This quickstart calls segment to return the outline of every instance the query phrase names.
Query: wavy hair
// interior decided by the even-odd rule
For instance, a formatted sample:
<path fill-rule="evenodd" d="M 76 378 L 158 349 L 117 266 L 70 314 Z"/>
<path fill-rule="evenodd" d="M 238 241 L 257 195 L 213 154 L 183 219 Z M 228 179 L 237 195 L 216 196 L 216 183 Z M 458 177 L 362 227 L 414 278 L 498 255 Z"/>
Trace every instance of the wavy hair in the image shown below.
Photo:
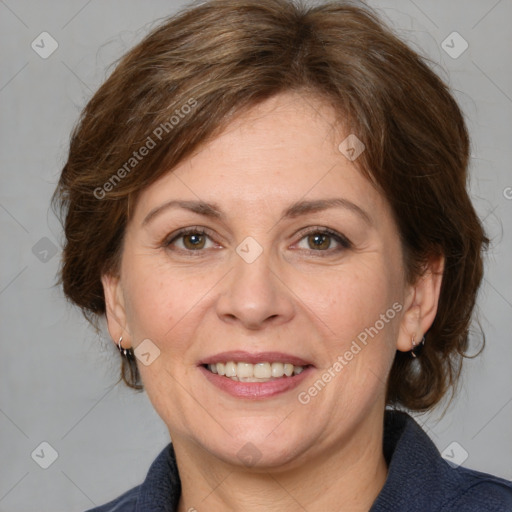
<path fill-rule="evenodd" d="M 200 145 L 213 138 L 235 115 L 281 92 L 294 91 L 328 100 L 347 128 L 365 143 L 366 149 L 357 161 L 360 170 L 382 193 L 390 204 L 401 238 L 409 283 L 421 276 L 426 262 L 433 256 L 445 255 L 445 266 L 437 315 L 427 334 L 427 342 L 416 360 L 398 350 L 388 379 L 387 403 L 425 411 L 439 402 L 448 389 L 456 384 L 468 346 L 468 332 L 483 271 L 482 252 L 489 243 L 467 193 L 469 140 L 464 118 L 448 87 L 423 58 L 406 45 L 364 4 L 336 0 L 312 5 L 284 0 L 212 0 L 187 8 L 157 27 L 119 61 L 114 71 L 86 105 L 71 138 L 69 154 L 52 201 L 61 214 L 66 236 L 60 277 L 65 294 L 92 321 L 105 313 L 105 300 L 101 280 L 102 273 L 118 271 L 125 228 L 139 193 L 190 155 Z M 136 361 L 122 358 L 121 379 L 131 388 L 142 389 Z M 134 169 L 125 165 L 160 127 L 160 138 L 143 159 L 132 162 Z"/>

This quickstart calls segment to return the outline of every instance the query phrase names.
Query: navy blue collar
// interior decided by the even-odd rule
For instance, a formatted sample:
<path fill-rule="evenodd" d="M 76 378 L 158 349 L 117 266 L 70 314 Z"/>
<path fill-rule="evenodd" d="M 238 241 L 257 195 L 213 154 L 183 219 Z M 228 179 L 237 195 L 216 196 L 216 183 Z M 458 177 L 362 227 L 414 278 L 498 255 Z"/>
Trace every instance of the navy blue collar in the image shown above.
<path fill-rule="evenodd" d="M 492 476 L 461 468 L 454 469 L 442 458 L 434 444 L 412 417 L 403 412 L 386 410 L 384 420 L 384 438 L 383 449 L 388 469 L 388 475 L 384 486 L 371 508 L 369 512 L 389 512 L 406 511 L 410 512 L 470 510 L 474 511 L 493 510 L 499 511 L 512 509 L 502 508 L 505 503 L 512 503 L 512 486 L 509 482 Z M 152 464 L 145 480 L 137 489 L 135 512 L 173 512 L 177 510 L 181 492 L 181 485 L 173 447 L 170 443 L 159 455 Z M 496 508 L 487 508 L 493 500 Z M 465 509 L 466 500 L 469 508 Z M 477 503 L 482 503 L 482 509 Z"/>
<path fill-rule="evenodd" d="M 181 485 L 173 446 L 170 443 L 158 456 L 152 464 L 143 483 L 140 488 L 135 512 L 176 512 L 181 494 Z"/>
<path fill-rule="evenodd" d="M 434 444 L 413 418 L 404 412 L 394 411 L 386 411 L 384 422 L 384 442 L 383 446 L 384 454 L 388 468 L 388 474 L 385 484 L 369 512 L 377 512 L 405 510 L 416 511 L 439 510 L 447 493 L 446 486 L 452 482 L 454 477 L 453 470 L 442 458 Z"/>

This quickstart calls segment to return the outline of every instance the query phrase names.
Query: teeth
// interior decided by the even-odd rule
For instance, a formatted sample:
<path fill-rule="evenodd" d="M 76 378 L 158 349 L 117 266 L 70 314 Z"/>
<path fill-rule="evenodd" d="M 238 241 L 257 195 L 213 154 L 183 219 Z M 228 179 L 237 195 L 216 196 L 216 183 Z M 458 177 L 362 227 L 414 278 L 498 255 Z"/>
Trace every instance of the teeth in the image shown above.
<path fill-rule="evenodd" d="M 281 363 L 272 363 L 271 371 L 272 375 L 272 377 L 282 377 L 284 374 L 284 365 Z"/>
<path fill-rule="evenodd" d="M 254 376 L 253 371 L 253 365 L 248 363 L 237 362 L 236 376 L 240 378 L 245 378 L 252 377 Z"/>
<path fill-rule="evenodd" d="M 288 377 L 299 374 L 305 369 L 301 366 L 294 366 L 293 364 L 276 362 L 271 363 L 265 362 L 254 364 L 243 362 L 236 362 L 231 361 L 224 363 L 209 364 L 207 367 L 213 373 L 231 378 L 232 380 L 248 382 L 256 382 L 265 381 L 286 376 Z"/>
<path fill-rule="evenodd" d="M 225 363 L 225 376 L 228 377 L 236 377 L 237 375 L 236 371 L 237 369 L 237 365 L 233 362 L 229 362 Z M 212 366 L 214 365 L 209 365 Z"/>
<path fill-rule="evenodd" d="M 270 363 L 258 363 L 253 366 L 253 376 L 257 378 L 264 379 L 268 379 L 273 376 L 272 375 L 271 367 Z M 278 363 L 273 363 L 276 364 Z"/>

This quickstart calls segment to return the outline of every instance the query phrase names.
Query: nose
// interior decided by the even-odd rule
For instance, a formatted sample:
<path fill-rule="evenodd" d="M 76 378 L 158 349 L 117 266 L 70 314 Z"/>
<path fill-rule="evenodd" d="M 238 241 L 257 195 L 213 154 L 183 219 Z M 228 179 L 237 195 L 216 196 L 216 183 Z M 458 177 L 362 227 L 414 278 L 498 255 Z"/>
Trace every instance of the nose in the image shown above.
<path fill-rule="evenodd" d="M 272 269 L 265 251 L 254 261 L 249 264 L 236 254 L 234 256 L 234 267 L 222 284 L 223 288 L 217 302 L 217 313 L 220 319 L 225 322 L 240 325 L 249 330 L 259 330 L 268 325 L 281 325 L 291 320 L 295 313 L 292 291 L 287 287 L 276 265 Z"/>

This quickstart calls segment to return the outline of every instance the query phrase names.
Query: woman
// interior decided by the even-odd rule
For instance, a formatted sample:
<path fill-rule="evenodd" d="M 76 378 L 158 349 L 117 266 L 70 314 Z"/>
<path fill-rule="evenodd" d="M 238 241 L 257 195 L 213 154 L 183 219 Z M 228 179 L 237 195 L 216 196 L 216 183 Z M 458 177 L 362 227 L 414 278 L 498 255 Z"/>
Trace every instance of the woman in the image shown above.
<path fill-rule="evenodd" d="M 86 107 L 72 140 L 55 198 L 63 210 L 66 239 L 62 272 L 63 291 L 92 320 L 106 314 L 109 332 L 122 357 L 121 377 L 127 385 L 146 392 L 173 439 L 155 460 L 144 483 L 95 511 L 339 510 L 364 511 L 512 511 L 512 483 L 493 476 L 448 465 L 412 418 L 399 410 L 424 411 L 433 408 L 456 383 L 468 342 L 468 328 L 482 274 L 482 252 L 488 242 L 465 189 L 469 141 L 461 112 L 444 84 L 413 51 L 396 38 L 368 9 L 343 2 L 300 7 L 286 0 L 219 0 L 198 5 L 165 22 L 128 53 Z"/>

